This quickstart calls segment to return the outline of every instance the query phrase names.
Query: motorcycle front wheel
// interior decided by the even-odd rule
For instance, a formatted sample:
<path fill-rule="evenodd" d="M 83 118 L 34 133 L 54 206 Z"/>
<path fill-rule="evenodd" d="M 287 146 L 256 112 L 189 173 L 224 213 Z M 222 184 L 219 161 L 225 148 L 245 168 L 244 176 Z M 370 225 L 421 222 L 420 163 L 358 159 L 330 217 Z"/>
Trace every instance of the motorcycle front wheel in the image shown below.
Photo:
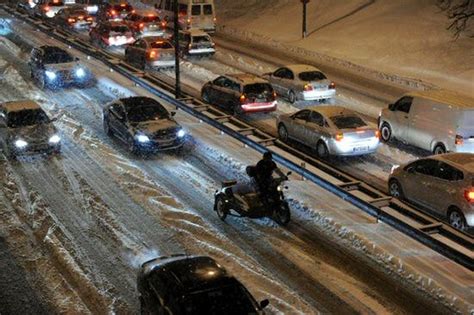
<path fill-rule="evenodd" d="M 216 211 L 219 218 L 223 221 L 226 219 L 228 212 L 226 204 L 224 197 L 220 196 L 217 196 L 216 199 Z"/>
<path fill-rule="evenodd" d="M 274 220 L 279 224 L 283 226 L 285 226 L 290 222 L 291 218 L 290 210 L 289 207 L 288 203 L 285 201 L 281 203 L 279 208 L 275 210 L 274 216 Z"/>

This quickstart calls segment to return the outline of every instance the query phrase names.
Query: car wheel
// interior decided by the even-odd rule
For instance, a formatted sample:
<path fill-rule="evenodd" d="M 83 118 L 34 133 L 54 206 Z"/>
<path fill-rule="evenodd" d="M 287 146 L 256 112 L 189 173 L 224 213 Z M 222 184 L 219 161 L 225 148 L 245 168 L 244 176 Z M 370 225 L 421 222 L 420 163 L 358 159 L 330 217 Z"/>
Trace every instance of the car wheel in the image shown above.
<path fill-rule="evenodd" d="M 280 124 L 278 128 L 278 133 L 279 137 L 283 142 L 287 142 L 288 140 L 288 132 L 286 127 L 282 124 Z"/>
<path fill-rule="evenodd" d="M 216 211 L 219 218 L 223 221 L 225 221 L 226 217 L 227 217 L 228 211 L 224 197 L 220 196 L 217 196 L 216 199 Z"/>
<path fill-rule="evenodd" d="M 327 147 L 325 143 L 323 141 L 319 141 L 317 144 L 316 149 L 316 153 L 319 158 L 323 159 L 328 157 L 329 156 L 329 152 Z"/>
<path fill-rule="evenodd" d="M 295 91 L 290 90 L 288 93 L 288 99 L 291 104 L 294 104 L 296 101 L 296 96 L 294 92 Z"/>
<path fill-rule="evenodd" d="M 455 228 L 463 231 L 467 229 L 467 224 L 464 216 L 460 210 L 456 208 L 453 208 L 449 211 L 448 216 L 448 220 L 449 224 Z"/>
<path fill-rule="evenodd" d="M 383 142 L 386 142 L 390 141 L 392 134 L 391 128 L 387 123 L 383 123 L 381 128 L 380 130 L 381 138 Z"/>
<path fill-rule="evenodd" d="M 201 93 L 201 98 L 204 102 L 209 103 L 209 95 L 207 91 L 203 90 Z"/>
<path fill-rule="evenodd" d="M 137 154 L 138 152 L 138 148 L 136 144 L 135 139 L 133 137 L 129 136 L 127 140 L 128 150 L 133 154 Z"/>
<path fill-rule="evenodd" d="M 104 133 L 105 131 L 106 135 L 110 137 L 113 136 L 113 133 L 111 129 L 110 130 L 110 125 L 109 125 L 110 123 L 108 119 L 109 118 L 104 118 L 103 123 Z"/>
<path fill-rule="evenodd" d="M 400 183 L 395 179 L 391 179 L 389 182 L 389 193 L 391 196 L 399 199 L 402 200 L 404 199 L 404 195 L 403 190 Z"/>
<path fill-rule="evenodd" d="M 283 201 L 280 206 L 280 208 L 275 211 L 274 216 L 274 220 L 279 224 L 283 226 L 285 226 L 290 222 L 291 218 L 290 210 L 287 202 L 285 201 Z"/>
<path fill-rule="evenodd" d="M 446 153 L 446 149 L 444 145 L 442 144 L 437 144 L 433 150 L 433 154 L 435 155 L 442 154 Z"/>

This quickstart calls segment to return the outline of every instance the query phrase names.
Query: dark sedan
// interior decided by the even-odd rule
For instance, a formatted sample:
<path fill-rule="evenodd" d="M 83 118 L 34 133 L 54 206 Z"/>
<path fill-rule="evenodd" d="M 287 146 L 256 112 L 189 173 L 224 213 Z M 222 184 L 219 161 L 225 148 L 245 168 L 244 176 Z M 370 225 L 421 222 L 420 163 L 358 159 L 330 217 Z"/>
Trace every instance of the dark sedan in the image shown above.
<path fill-rule="evenodd" d="M 174 112 L 169 113 L 158 101 L 147 97 L 130 97 L 116 100 L 106 105 L 103 111 L 103 124 L 105 132 L 110 136 L 114 136 L 126 143 L 130 151 L 134 153 L 178 149 L 184 145 L 186 133 L 182 127 L 173 119 Z"/>
<path fill-rule="evenodd" d="M 268 300 L 257 303 L 250 293 L 237 279 L 232 276 L 212 258 L 203 256 L 194 256 L 174 255 L 176 256 L 156 258 L 144 263 L 139 272 L 137 284 L 140 297 L 141 314 L 206 314 L 210 315 L 217 314 L 235 315 L 246 314 L 264 314 L 263 308 L 269 304 Z"/>

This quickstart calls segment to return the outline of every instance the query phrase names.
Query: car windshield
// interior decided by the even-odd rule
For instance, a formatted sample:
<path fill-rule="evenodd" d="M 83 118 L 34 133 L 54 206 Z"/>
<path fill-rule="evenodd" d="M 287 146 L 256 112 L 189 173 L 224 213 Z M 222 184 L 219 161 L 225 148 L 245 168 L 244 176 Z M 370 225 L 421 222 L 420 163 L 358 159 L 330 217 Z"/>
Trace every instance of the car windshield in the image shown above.
<path fill-rule="evenodd" d="M 143 22 L 147 23 L 151 23 L 156 22 L 156 23 L 160 22 L 160 20 L 158 16 L 144 16 L 142 20 Z"/>
<path fill-rule="evenodd" d="M 229 315 L 252 314 L 257 314 L 254 303 L 252 301 L 247 291 L 240 285 L 234 284 L 219 288 L 214 288 L 210 290 L 201 291 L 190 294 L 184 297 L 184 301 L 182 302 L 184 314 L 225 314 Z"/>
<path fill-rule="evenodd" d="M 337 128 L 341 129 L 345 129 L 356 128 L 366 126 L 366 124 L 360 117 L 353 115 L 340 115 L 336 116 L 330 117 L 331 121 L 335 124 Z"/>
<path fill-rule="evenodd" d="M 14 128 L 34 125 L 42 123 L 47 123 L 50 121 L 48 117 L 44 111 L 40 109 L 32 109 L 28 110 L 15 111 L 8 113 L 7 123 L 8 127 Z"/>
<path fill-rule="evenodd" d="M 211 40 L 210 39 L 208 36 L 193 36 L 193 42 L 198 44 L 203 43 L 210 43 Z"/>
<path fill-rule="evenodd" d="M 125 33 L 129 32 L 129 28 L 127 26 L 123 25 L 119 25 L 115 26 L 112 26 L 111 28 L 111 32 L 118 33 Z"/>
<path fill-rule="evenodd" d="M 272 93 L 273 90 L 270 84 L 266 83 L 257 83 L 253 84 L 249 84 L 244 87 L 244 91 L 242 91 L 246 94 L 257 94 L 268 93 Z"/>
<path fill-rule="evenodd" d="M 148 104 L 150 105 L 135 106 L 137 107 L 131 108 L 128 112 L 128 120 L 132 123 L 136 123 L 156 120 L 165 119 L 169 117 L 169 115 L 165 108 L 159 105 Z"/>
<path fill-rule="evenodd" d="M 152 42 L 150 46 L 155 49 L 172 49 L 173 47 L 169 42 L 165 41 L 158 41 L 156 42 Z"/>
<path fill-rule="evenodd" d="M 299 79 L 303 81 L 317 81 L 327 79 L 325 75 L 322 73 L 318 71 L 310 71 L 306 72 L 301 72 L 299 75 Z"/>
<path fill-rule="evenodd" d="M 45 56 L 44 60 L 44 64 L 55 64 L 66 63 L 74 61 L 74 59 L 71 55 L 64 51 L 53 51 L 55 52 L 46 53 Z"/>

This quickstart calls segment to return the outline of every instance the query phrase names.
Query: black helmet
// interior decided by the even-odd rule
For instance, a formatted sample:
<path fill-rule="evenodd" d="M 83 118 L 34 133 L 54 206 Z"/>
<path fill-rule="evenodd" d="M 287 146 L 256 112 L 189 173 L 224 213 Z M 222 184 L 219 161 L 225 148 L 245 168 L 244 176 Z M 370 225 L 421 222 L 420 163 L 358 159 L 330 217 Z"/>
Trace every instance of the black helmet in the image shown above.
<path fill-rule="evenodd" d="M 264 159 L 272 159 L 272 153 L 270 151 L 266 151 L 265 153 L 264 151 L 263 158 Z"/>

